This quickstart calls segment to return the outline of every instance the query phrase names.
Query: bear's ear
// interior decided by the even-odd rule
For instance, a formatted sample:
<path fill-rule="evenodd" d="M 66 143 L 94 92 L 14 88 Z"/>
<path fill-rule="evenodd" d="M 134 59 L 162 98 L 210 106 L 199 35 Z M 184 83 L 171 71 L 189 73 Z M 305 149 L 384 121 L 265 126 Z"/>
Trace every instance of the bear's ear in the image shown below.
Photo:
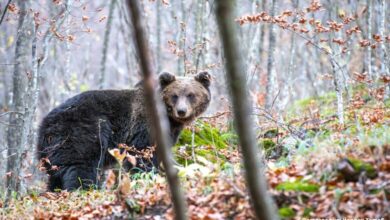
<path fill-rule="evenodd" d="M 159 83 L 162 90 L 164 88 L 171 83 L 176 80 L 175 77 L 176 76 L 172 74 L 167 72 L 162 72 L 159 76 Z"/>
<path fill-rule="evenodd" d="M 194 77 L 196 81 L 200 82 L 204 87 L 208 88 L 210 86 L 211 78 L 210 74 L 207 72 L 200 72 Z"/>

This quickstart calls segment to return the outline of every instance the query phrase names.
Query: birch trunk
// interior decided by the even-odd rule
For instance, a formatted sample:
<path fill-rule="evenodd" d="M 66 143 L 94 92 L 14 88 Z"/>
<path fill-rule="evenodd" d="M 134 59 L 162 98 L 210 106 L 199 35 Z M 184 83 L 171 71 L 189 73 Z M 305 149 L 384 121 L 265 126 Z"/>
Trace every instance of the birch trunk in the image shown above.
<path fill-rule="evenodd" d="M 10 114 L 7 141 L 8 139 L 7 164 L 7 172 L 9 175 L 6 181 L 7 192 L 6 195 L 6 203 L 7 203 L 12 191 L 19 192 L 20 186 L 20 171 L 22 164 L 22 154 L 26 148 L 26 142 L 27 134 L 25 129 L 26 119 L 26 111 L 28 111 L 26 104 L 26 91 L 28 78 L 31 77 L 31 64 L 29 60 L 31 41 L 32 24 L 31 21 L 32 19 L 29 15 L 29 9 L 32 2 L 24 0 L 20 0 L 17 2 L 20 12 L 18 23 L 18 31 L 15 49 L 15 64 L 13 76 L 13 87 L 12 106 L 11 104 L 12 112 Z"/>
<path fill-rule="evenodd" d="M 380 65 L 380 69 L 381 75 L 389 75 L 389 66 L 388 57 L 385 44 L 385 40 L 383 39 L 385 36 L 385 31 L 386 11 L 386 4 L 385 0 L 379 0 L 379 9 L 380 13 L 378 14 L 379 18 L 379 34 L 383 40 L 384 41 L 380 44 L 379 57 L 381 62 Z"/>

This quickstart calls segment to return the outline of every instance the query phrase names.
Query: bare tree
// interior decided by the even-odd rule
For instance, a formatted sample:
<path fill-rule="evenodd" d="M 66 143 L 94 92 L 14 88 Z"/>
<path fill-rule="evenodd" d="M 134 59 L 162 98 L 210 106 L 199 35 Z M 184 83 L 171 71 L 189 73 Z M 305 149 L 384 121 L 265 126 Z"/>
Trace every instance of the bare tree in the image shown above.
<path fill-rule="evenodd" d="M 156 20 L 156 68 L 157 72 L 160 72 L 161 70 L 161 19 L 161 1 L 157 1 L 156 4 L 156 15 L 157 13 Z"/>
<path fill-rule="evenodd" d="M 114 10 L 116 4 L 116 0 L 112 0 L 110 3 L 109 8 L 109 12 L 107 20 L 106 28 L 104 38 L 103 47 L 101 64 L 99 82 L 99 89 L 103 89 L 104 87 L 106 71 L 106 63 L 107 57 L 108 47 L 110 36 L 112 23 Z"/>
<path fill-rule="evenodd" d="M 368 40 L 371 41 L 372 39 L 372 0 L 367 0 L 367 8 L 368 6 L 367 13 L 367 32 Z M 365 62 L 366 60 L 367 66 L 368 76 L 371 78 L 373 78 L 372 69 L 372 50 L 370 46 L 369 45 L 366 49 L 366 57 Z"/>
<path fill-rule="evenodd" d="M 194 53 L 193 56 L 193 64 L 195 67 L 195 72 L 198 72 L 199 68 L 199 65 L 204 47 L 204 44 L 202 43 L 204 35 L 203 33 L 204 31 L 204 19 L 203 19 L 205 8 L 205 2 L 201 1 L 194 1 L 196 5 L 195 20 L 196 18 L 195 27 L 195 37 L 194 35 L 195 43 L 195 47 L 200 47 L 198 53 Z"/>
<path fill-rule="evenodd" d="M 13 191 L 18 192 L 20 187 L 20 171 L 22 164 L 22 153 L 26 147 L 26 139 L 28 134 L 25 127 L 27 122 L 27 113 L 29 110 L 26 105 L 26 91 L 28 78 L 31 78 L 31 64 L 29 60 L 32 31 L 32 25 L 31 18 L 29 15 L 30 1 L 21 0 L 17 1 L 20 11 L 18 23 L 18 35 L 15 48 L 15 65 L 13 75 L 13 81 L 12 112 L 10 113 L 8 133 L 7 172 L 9 174 L 6 182 L 7 192 L 6 198 L 9 199 L 10 193 Z"/>
<path fill-rule="evenodd" d="M 226 68 L 228 85 L 231 93 L 231 98 L 233 106 L 236 129 L 239 136 L 239 140 L 241 148 L 245 170 L 246 178 L 252 201 L 255 212 L 258 219 L 265 219 L 269 220 L 278 219 L 278 215 L 276 211 L 276 207 L 273 203 L 271 196 L 267 192 L 267 182 L 264 174 L 263 161 L 262 161 L 256 144 L 251 117 L 251 107 L 247 99 L 247 93 L 245 85 L 245 81 L 243 65 L 241 58 L 242 56 L 238 47 L 237 36 L 234 25 L 233 6 L 233 0 L 218 0 L 216 3 L 216 15 L 221 39 L 222 39 L 224 54 L 226 60 L 225 64 Z"/>
<path fill-rule="evenodd" d="M 276 42 L 275 33 L 275 26 L 274 24 L 270 24 L 269 33 L 269 46 L 268 51 L 267 72 L 267 77 L 266 94 L 266 98 L 265 105 L 266 109 L 270 109 L 272 107 L 275 93 L 275 89 L 276 85 L 275 78 L 276 77 L 275 68 L 274 63 L 275 65 L 275 46 Z M 272 4 L 270 14 L 273 18 L 275 16 L 276 6 L 277 3 L 276 0 L 272 0 Z"/>
<path fill-rule="evenodd" d="M 293 75 L 295 69 L 296 51 L 296 35 L 292 33 L 291 37 L 290 50 L 291 54 L 290 55 L 289 62 L 287 70 L 287 76 L 286 76 L 283 84 L 286 85 L 282 87 L 288 87 L 281 90 L 281 98 L 283 103 L 280 106 L 283 108 L 287 105 L 290 100 L 293 100 L 294 96 L 294 91 L 292 87 Z M 299 0 L 292 0 L 292 3 L 295 10 L 298 10 L 299 6 Z M 294 17 L 293 22 L 296 22 L 297 17 Z"/>
<path fill-rule="evenodd" d="M 264 47 L 265 31 L 265 25 L 261 25 L 260 29 L 260 33 L 259 48 L 259 63 L 261 66 L 263 59 L 262 61 L 264 51 Z M 261 11 L 265 11 L 266 9 L 266 0 L 262 0 L 261 7 Z"/>
<path fill-rule="evenodd" d="M 383 43 L 385 42 L 381 42 L 380 47 L 379 54 L 379 58 L 381 62 L 380 65 L 380 71 L 382 75 L 389 75 L 389 64 L 388 57 L 385 44 Z M 386 1 L 384 0 L 378 0 L 379 6 L 379 11 L 380 13 L 378 14 L 379 18 L 379 34 L 383 39 L 385 36 L 385 31 L 386 11 Z"/>
<path fill-rule="evenodd" d="M 143 75 L 143 84 L 145 91 L 146 97 L 145 97 L 152 120 L 152 133 L 157 143 L 157 151 L 159 159 L 162 160 L 166 174 L 172 198 L 176 219 L 187 219 L 186 208 L 186 203 L 184 199 L 176 169 L 173 167 L 172 156 L 170 148 L 172 145 L 172 141 L 169 134 L 169 123 L 166 115 L 166 111 L 159 96 L 156 94 L 155 85 L 152 73 L 151 61 L 149 48 L 146 35 L 144 28 L 145 24 L 142 18 L 139 2 L 135 0 L 127 0 L 128 7 L 131 14 L 133 25 L 137 51 L 140 58 L 141 68 Z"/>
<path fill-rule="evenodd" d="M 337 103 L 337 112 L 339 123 L 339 124 L 343 125 L 344 123 L 344 99 L 343 95 L 345 86 L 346 84 L 346 80 L 342 80 L 346 78 L 346 72 L 344 68 L 340 63 L 342 62 L 342 58 L 339 58 L 341 57 L 335 55 L 335 50 L 336 52 L 337 45 L 332 46 L 334 45 L 330 45 L 331 50 L 328 53 L 329 60 L 331 64 L 333 76 L 333 82 L 336 93 Z M 338 7 L 338 3 L 337 1 L 332 4 L 331 0 L 328 0 L 328 7 L 329 5 L 328 13 L 329 19 L 335 19 L 331 16 L 337 13 L 332 13 L 333 11 L 331 6 L 334 5 Z M 333 34 L 332 32 L 329 32 L 328 38 L 330 42 L 334 36 L 335 35 L 340 38 L 340 33 Z"/>

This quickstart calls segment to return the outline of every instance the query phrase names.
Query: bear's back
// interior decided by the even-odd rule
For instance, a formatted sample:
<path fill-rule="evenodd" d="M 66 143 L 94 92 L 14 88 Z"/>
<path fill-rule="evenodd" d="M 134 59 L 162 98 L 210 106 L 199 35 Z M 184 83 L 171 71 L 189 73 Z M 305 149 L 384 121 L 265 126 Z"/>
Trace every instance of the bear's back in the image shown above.
<path fill-rule="evenodd" d="M 91 135 L 101 127 L 105 126 L 109 129 L 120 129 L 120 127 L 125 125 L 132 115 L 132 102 L 139 98 L 135 97 L 141 95 L 137 88 L 137 90 L 96 90 L 84 92 L 69 99 L 54 109 L 43 119 L 39 129 L 38 146 L 38 158 L 46 157 L 46 154 L 42 154 L 46 148 L 51 147 L 71 138 L 76 135 L 75 130 L 80 128 L 80 132 L 84 132 Z M 94 138 L 91 136 L 85 137 L 85 135 L 79 139 L 87 139 Z"/>

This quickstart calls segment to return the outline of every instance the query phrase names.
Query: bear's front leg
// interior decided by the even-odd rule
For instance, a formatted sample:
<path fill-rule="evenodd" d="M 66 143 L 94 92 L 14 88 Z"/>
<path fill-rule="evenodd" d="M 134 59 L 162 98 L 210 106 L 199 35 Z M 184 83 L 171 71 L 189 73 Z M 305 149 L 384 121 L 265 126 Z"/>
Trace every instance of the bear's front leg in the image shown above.
<path fill-rule="evenodd" d="M 80 188 L 85 189 L 89 189 L 93 187 L 97 187 L 97 171 L 96 166 L 90 166 L 86 164 L 77 164 L 79 165 L 74 165 L 63 167 L 61 167 L 62 171 L 61 181 L 62 183 L 62 189 L 70 191 L 76 190 Z"/>

